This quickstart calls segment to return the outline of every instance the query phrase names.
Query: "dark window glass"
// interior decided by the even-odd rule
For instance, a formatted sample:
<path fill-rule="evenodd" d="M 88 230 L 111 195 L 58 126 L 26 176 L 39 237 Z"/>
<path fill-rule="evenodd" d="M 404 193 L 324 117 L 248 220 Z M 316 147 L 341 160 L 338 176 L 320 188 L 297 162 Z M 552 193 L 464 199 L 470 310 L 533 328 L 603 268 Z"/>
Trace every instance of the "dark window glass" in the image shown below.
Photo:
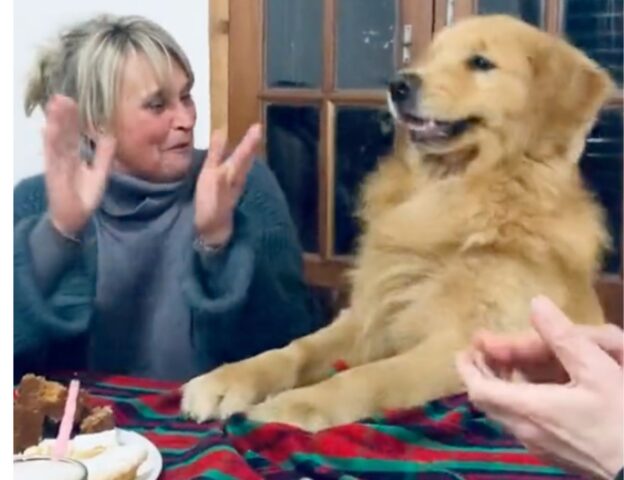
<path fill-rule="evenodd" d="M 336 126 L 336 162 L 334 204 L 335 238 L 334 251 L 337 255 L 354 253 L 355 243 L 360 232 L 359 225 L 355 215 L 359 200 L 360 187 L 365 176 L 371 172 L 376 166 L 380 157 L 390 153 L 393 141 L 394 127 L 390 115 L 386 112 L 371 108 L 340 107 L 337 111 Z"/>
<path fill-rule="evenodd" d="M 323 39 L 322 35 L 323 23 L 323 0 L 266 0 L 266 30 L 265 35 L 266 81 L 267 87 L 282 88 L 319 88 L 321 84 L 323 59 L 322 52 Z"/>
<path fill-rule="evenodd" d="M 295 106 L 269 105 L 266 110 L 266 141 L 267 161 L 284 192 L 304 250 L 310 252 L 318 252 L 318 174 L 317 166 L 319 135 L 319 109 L 311 106 Z"/>
<path fill-rule="evenodd" d="M 338 88 L 384 88 L 396 69 L 395 60 L 395 41 L 398 15 L 397 0 L 338 0 L 337 7 L 337 81 Z"/>
<path fill-rule="evenodd" d="M 623 194 L 622 183 L 623 174 L 622 159 L 624 146 L 622 138 L 623 126 L 621 108 L 603 110 L 597 123 L 589 136 L 580 165 L 587 184 L 595 193 L 606 209 L 609 229 L 612 237 L 614 250 L 606 258 L 605 270 L 611 272 L 621 272 L 622 240 L 622 198 Z"/>
<path fill-rule="evenodd" d="M 591 57 L 610 71 L 616 82 L 621 86 L 623 79 L 623 2 L 619 0 L 567 0 L 564 4 L 564 31 L 569 40 L 575 45 L 583 50 Z"/>
<path fill-rule="evenodd" d="M 478 12 L 481 14 L 498 14 L 500 13 L 512 15 L 534 25 L 539 26 L 543 25 L 543 5 L 542 0 L 478 0 Z"/>

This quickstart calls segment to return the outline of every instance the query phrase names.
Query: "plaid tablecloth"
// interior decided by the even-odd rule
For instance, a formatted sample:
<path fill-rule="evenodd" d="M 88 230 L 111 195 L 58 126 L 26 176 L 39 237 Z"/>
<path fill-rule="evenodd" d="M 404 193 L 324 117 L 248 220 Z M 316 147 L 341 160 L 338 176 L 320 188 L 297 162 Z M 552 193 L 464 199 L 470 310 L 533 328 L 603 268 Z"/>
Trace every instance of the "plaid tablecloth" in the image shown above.
<path fill-rule="evenodd" d="M 145 436 L 160 449 L 164 462 L 163 480 L 186 479 L 265 479 L 279 480 L 313 478 L 324 479 L 485 479 L 492 480 L 554 478 L 577 478 L 544 464 L 528 453 L 495 425 L 468 404 L 465 396 L 457 396 L 433 402 L 423 407 L 356 424 L 343 426 L 312 434 L 284 425 L 254 423 L 236 415 L 226 423 L 218 422 L 198 424 L 179 418 L 179 385 L 134 378 L 109 377 L 81 377 L 82 384 L 101 402 L 113 405 L 119 427 L 137 432 Z"/>

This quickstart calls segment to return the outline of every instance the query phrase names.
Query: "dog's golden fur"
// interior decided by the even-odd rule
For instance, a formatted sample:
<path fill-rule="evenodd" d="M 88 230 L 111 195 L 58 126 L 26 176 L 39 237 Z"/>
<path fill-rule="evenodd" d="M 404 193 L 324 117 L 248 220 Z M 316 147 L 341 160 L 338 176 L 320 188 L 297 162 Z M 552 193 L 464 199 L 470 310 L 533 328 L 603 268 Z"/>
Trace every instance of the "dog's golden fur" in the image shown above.
<path fill-rule="evenodd" d="M 394 155 L 384 160 L 365 184 L 361 210 L 364 230 L 353 272 L 351 305 L 329 327 L 280 349 L 222 368 L 193 380 L 184 387 L 182 410 L 199 420 L 246 410 L 252 418 L 267 421 L 282 421 L 313 430 L 352 421 L 390 409 L 412 407 L 462 389 L 453 361 L 456 352 L 468 345 L 475 330 L 486 327 L 500 331 L 516 331 L 528 328 L 530 298 L 540 293 L 551 297 L 575 322 L 598 323 L 604 319 L 592 285 L 607 241 L 601 211 L 583 186 L 577 166 L 586 135 L 613 86 L 608 76 L 593 62 L 565 42 L 506 16 L 470 18 L 439 33 L 422 59 L 405 73 L 417 73 L 421 79 L 417 115 L 443 120 L 476 119 L 469 129 L 445 143 L 415 144 L 405 129 L 400 129 Z M 484 55 L 497 67 L 484 73 L 467 69 L 466 60 L 476 54 Z M 352 368 L 330 377 L 331 366 L 338 359 L 344 359 Z"/>

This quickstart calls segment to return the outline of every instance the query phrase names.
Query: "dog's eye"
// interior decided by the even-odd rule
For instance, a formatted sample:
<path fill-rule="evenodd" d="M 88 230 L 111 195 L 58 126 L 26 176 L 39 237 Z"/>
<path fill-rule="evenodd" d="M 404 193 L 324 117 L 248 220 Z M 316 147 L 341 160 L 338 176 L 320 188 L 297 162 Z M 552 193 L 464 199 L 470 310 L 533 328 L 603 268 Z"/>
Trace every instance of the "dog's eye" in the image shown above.
<path fill-rule="evenodd" d="M 474 55 L 468 59 L 467 62 L 468 67 L 472 70 L 487 71 L 497 68 L 495 64 L 487 58 L 481 55 Z"/>

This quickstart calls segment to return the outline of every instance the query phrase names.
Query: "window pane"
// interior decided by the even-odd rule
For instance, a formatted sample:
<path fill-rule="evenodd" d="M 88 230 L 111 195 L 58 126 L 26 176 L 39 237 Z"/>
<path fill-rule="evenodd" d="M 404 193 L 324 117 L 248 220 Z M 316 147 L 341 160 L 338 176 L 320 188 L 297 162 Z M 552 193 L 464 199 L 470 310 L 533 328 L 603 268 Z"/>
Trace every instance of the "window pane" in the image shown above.
<path fill-rule="evenodd" d="M 568 0 L 564 5 L 564 30 L 570 41 L 610 71 L 616 81 L 621 85 L 623 80 L 623 43 L 624 39 L 622 26 L 623 18 L 623 2 L 619 0 Z"/>
<path fill-rule="evenodd" d="M 623 174 L 622 159 L 624 146 L 622 138 L 623 122 L 621 107 L 603 111 L 603 112 L 588 139 L 585 151 L 580 164 L 584 177 L 589 187 L 596 192 L 597 196 L 606 209 L 609 228 L 612 238 L 614 250 L 606 259 L 605 270 L 612 272 L 621 272 L 622 240 L 622 201 L 623 191 L 622 182 Z"/>
<path fill-rule="evenodd" d="M 391 150 L 394 133 L 394 126 L 390 115 L 385 111 L 369 108 L 340 107 L 337 111 L 336 122 L 336 162 L 334 203 L 335 207 L 334 212 L 335 235 L 334 252 L 339 255 L 354 253 L 355 242 L 360 232 L 357 219 L 353 216 L 359 203 L 359 189 L 365 176 L 375 168 L 380 157 L 388 154 Z"/>
<path fill-rule="evenodd" d="M 503 13 L 512 15 L 534 25 L 539 26 L 543 25 L 543 13 L 542 0 L 478 0 L 478 14 L 492 14 Z"/>
<path fill-rule="evenodd" d="M 320 88 L 322 78 L 323 2 L 319 0 L 266 0 L 266 10 L 265 33 L 266 83 L 268 87 L 293 88 Z"/>
<path fill-rule="evenodd" d="M 266 110 L 267 161 L 284 192 L 304 250 L 310 252 L 318 252 L 318 179 L 317 166 L 319 135 L 319 108 L 308 106 L 293 106 L 269 105 Z"/>
<path fill-rule="evenodd" d="M 338 0 L 337 5 L 337 84 L 338 88 L 384 88 L 395 71 L 395 37 L 398 20 L 397 0 Z"/>

